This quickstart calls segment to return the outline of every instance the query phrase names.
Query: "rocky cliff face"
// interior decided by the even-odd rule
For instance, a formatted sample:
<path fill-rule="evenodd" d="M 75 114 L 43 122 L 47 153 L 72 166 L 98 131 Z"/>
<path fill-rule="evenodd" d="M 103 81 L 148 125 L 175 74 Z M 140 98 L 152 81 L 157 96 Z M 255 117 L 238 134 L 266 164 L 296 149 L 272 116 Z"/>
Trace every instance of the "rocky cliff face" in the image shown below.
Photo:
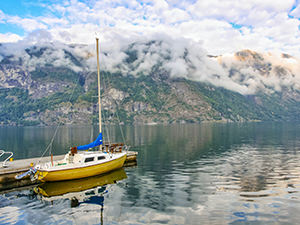
<path fill-rule="evenodd" d="M 102 71 L 102 95 L 103 116 L 105 122 L 146 123 L 161 123 L 217 121 L 300 120 L 300 74 L 300 60 L 285 54 L 279 55 L 263 54 L 248 50 L 238 52 L 233 55 L 210 57 L 201 55 L 201 61 L 196 61 L 192 54 L 199 54 L 185 48 L 175 60 L 173 52 L 158 50 L 165 47 L 163 43 L 152 42 L 141 45 L 134 44 L 125 48 L 120 64 L 114 61 L 116 68 L 110 71 L 108 62 L 105 62 L 106 71 Z M 58 50 L 51 44 L 50 46 L 28 46 L 14 55 L 7 51 L 6 46 L 0 46 L 0 124 L 11 125 L 54 125 L 60 122 L 64 124 L 89 124 L 97 119 L 97 87 L 95 65 L 91 63 L 92 53 L 84 46 L 61 46 Z M 201 65 L 210 69 L 198 71 Z M 108 57 L 110 53 L 104 53 L 104 57 Z M 182 71 L 182 76 L 178 76 L 178 71 Z M 219 69 L 211 72 L 214 66 Z"/>

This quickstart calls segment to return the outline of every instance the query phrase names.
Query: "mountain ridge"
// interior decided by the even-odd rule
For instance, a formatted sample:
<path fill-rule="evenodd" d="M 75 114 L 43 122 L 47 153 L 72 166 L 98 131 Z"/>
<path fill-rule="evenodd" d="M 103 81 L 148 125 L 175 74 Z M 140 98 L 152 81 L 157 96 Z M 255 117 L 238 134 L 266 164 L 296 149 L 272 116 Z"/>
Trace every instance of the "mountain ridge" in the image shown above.
<path fill-rule="evenodd" d="M 250 50 L 243 50 L 232 55 L 211 57 L 202 52 L 198 53 L 186 47 L 182 47 L 175 53 L 168 49 L 168 43 L 154 41 L 143 43 L 134 43 L 123 48 L 119 59 L 105 62 L 104 71 L 100 71 L 106 88 L 102 88 L 102 96 L 103 114 L 107 123 L 118 123 L 118 117 L 122 123 L 177 123 L 215 121 L 231 122 L 258 121 L 300 121 L 300 96 L 298 79 L 300 75 L 295 73 L 300 64 L 298 59 L 284 54 L 279 57 L 255 52 Z M 95 65 L 92 52 L 85 46 L 68 46 L 57 50 L 52 46 L 27 46 L 17 54 L 9 54 L 1 48 L 6 48 L 0 45 L 0 110 L 0 125 L 54 125 L 59 123 L 66 124 L 86 124 L 96 120 L 97 111 L 95 95 L 97 95 Z M 113 54 L 103 50 L 102 56 L 108 58 Z M 282 58 L 283 62 L 281 68 L 277 64 Z M 195 61 L 193 54 L 200 59 Z M 116 65 L 113 69 L 109 69 L 111 65 Z M 180 70 L 183 76 L 177 75 Z"/>

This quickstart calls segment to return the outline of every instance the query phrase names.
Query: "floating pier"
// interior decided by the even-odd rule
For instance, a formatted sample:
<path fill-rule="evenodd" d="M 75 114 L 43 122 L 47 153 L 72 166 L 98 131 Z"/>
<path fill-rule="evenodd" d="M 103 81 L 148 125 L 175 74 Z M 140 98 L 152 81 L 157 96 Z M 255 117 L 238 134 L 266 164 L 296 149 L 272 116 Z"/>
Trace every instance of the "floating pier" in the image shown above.
<path fill-rule="evenodd" d="M 45 162 L 49 162 L 51 160 L 50 155 L 49 157 L 37 158 L 24 159 L 20 160 L 10 161 L 6 163 L 6 167 L 0 167 L 0 191 L 6 190 L 14 188 L 26 186 L 36 184 L 40 182 L 36 180 L 35 181 L 31 181 L 30 177 L 28 176 L 23 179 L 17 180 L 15 178 L 16 175 L 21 174 L 27 171 L 28 171 L 31 166 L 39 161 L 41 163 Z M 128 151 L 126 160 L 124 166 L 125 167 L 133 166 L 137 165 L 137 153 L 138 152 Z M 59 160 L 63 159 L 65 155 L 60 155 L 56 156 L 53 156 L 53 160 Z"/>

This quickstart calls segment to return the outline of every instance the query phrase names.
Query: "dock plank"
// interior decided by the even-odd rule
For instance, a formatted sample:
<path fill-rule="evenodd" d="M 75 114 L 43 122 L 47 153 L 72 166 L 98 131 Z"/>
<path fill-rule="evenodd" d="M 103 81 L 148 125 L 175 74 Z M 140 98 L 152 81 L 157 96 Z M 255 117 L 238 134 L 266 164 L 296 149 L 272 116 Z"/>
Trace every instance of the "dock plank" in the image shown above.
<path fill-rule="evenodd" d="M 46 157 L 40 158 L 41 157 L 35 158 L 24 159 L 11 161 L 6 162 L 7 167 L 0 167 L 0 176 L 5 174 L 21 172 L 26 171 L 30 168 L 31 163 L 35 164 L 34 165 L 38 162 L 42 163 L 51 161 L 50 160 L 50 156 Z M 64 155 L 59 155 L 57 156 L 53 156 L 54 161 L 55 160 L 59 160 L 63 159 Z"/>

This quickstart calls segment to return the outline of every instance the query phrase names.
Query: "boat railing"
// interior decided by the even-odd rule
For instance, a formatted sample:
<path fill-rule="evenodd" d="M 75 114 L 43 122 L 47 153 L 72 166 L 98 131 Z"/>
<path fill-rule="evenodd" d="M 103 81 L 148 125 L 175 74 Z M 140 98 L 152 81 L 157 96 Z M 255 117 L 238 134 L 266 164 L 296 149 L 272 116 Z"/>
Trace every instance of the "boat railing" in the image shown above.
<path fill-rule="evenodd" d="M 2 156 L 8 154 L 10 155 L 6 158 L 5 159 L 2 163 L 2 167 L 8 167 L 8 165 L 6 163 L 8 160 L 12 158 L 13 154 L 13 152 L 7 152 L 3 150 L 0 150 L 0 159 L 1 161 Z"/>
<path fill-rule="evenodd" d="M 126 151 L 128 150 L 128 146 L 123 143 L 104 143 L 102 149 L 104 152 L 111 153 L 120 153 L 124 151 L 124 150 Z"/>
<path fill-rule="evenodd" d="M 51 169 L 49 168 L 53 167 L 51 162 L 48 162 L 43 165 L 43 169 Z"/>

